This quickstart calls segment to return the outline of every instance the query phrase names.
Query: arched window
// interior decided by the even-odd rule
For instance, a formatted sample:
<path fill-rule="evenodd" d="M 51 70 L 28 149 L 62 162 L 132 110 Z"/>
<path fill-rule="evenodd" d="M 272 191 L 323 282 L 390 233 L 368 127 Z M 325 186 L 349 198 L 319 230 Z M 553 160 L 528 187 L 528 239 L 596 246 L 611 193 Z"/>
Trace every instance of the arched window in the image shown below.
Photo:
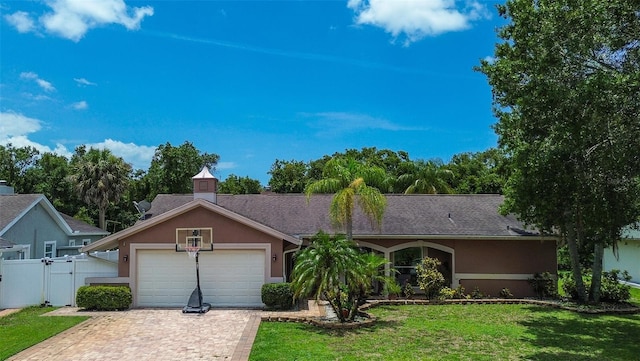
<path fill-rule="evenodd" d="M 424 257 L 430 257 L 438 259 L 441 263 L 439 271 L 443 274 L 446 284 L 451 287 L 453 275 L 452 264 L 452 254 L 448 252 L 427 246 L 410 247 L 399 249 L 390 253 L 390 259 L 393 268 L 397 271 L 396 278 L 399 284 L 403 286 L 408 282 L 414 286 L 417 286 L 417 279 L 416 266 L 421 262 Z"/>

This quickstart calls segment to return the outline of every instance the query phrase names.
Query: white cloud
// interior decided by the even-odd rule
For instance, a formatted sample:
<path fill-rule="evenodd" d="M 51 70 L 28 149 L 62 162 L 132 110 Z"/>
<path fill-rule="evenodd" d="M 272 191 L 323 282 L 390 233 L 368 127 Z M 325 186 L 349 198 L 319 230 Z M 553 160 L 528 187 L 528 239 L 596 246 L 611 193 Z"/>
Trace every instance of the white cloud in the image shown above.
<path fill-rule="evenodd" d="M 52 152 L 67 157 L 71 157 L 71 152 L 68 151 L 64 145 L 57 143 L 54 149 L 44 145 L 31 141 L 27 135 L 38 131 L 42 128 L 40 119 L 30 118 L 19 113 L 9 111 L 7 112 L 0 112 L 0 144 L 4 145 L 11 144 L 17 148 L 29 146 L 35 148 L 41 153 L 48 152 Z"/>
<path fill-rule="evenodd" d="M 475 0 L 469 0 L 463 9 L 457 8 L 455 0 L 349 0 L 346 6 L 355 12 L 355 23 L 361 25 L 372 25 L 382 28 L 396 39 L 403 33 L 406 38 L 404 44 L 408 45 L 427 36 L 434 36 L 447 32 L 463 30 L 470 27 L 470 21 L 488 17 L 489 14 L 484 5 Z"/>
<path fill-rule="evenodd" d="M 8 111 L 10 112 L 0 112 L 0 137 L 7 137 L 24 135 L 36 132 L 41 129 L 41 123 L 38 119 L 30 118 L 19 113 Z"/>
<path fill-rule="evenodd" d="M 311 126 L 321 129 L 318 135 L 335 135 L 344 133 L 348 133 L 366 130 L 406 131 L 417 131 L 424 130 L 423 128 L 409 127 L 400 125 L 383 118 L 379 118 L 364 114 L 344 112 L 320 112 L 318 113 L 302 113 L 301 115 L 316 120 Z"/>
<path fill-rule="evenodd" d="M 84 110 L 88 108 L 88 103 L 85 101 L 82 101 L 74 103 L 71 105 L 73 109 L 78 110 Z"/>
<path fill-rule="evenodd" d="M 48 92 L 52 92 L 56 90 L 54 86 L 49 82 L 45 80 L 40 78 L 36 73 L 32 72 L 23 72 L 19 75 L 21 79 L 29 80 L 33 80 L 37 84 L 44 90 Z"/>
<path fill-rule="evenodd" d="M 116 24 L 124 26 L 129 30 L 137 30 L 145 16 L 152 16 L 154 12 L 153 7 L 149 6 L 137 7 L 130 7 L 126 5 L 124 0 L 49 0 L 45 2 L 51 10 L 38 18 L 39 24 L 34 21 L 31 14 L 23 11 L 19 11 L 3 17 L 21 33 L 37 32 L 43 28 L 48 32 L 78 42 L 90 29 L 110 24 Z"/>
<path fill-rule="evenodd" d="M 9 111 L 7 112 L 0 112 L 0 145 L 5 145 L 10 143 L 15 147 L 21 147 L 30 146 L 35 148 L 42 153 L 46 152 L 50 152 L 70 158 L 73 153 L 64 145 L 60 143 L 56 143 L 55 148 L 35 142 L 29 139 L 29 134 L 36 133 L 42 129 L 42 121 L 38 119 L 28 117 L 19 113 Z M 119 141 L 106 138 L 103 142 L 86 144 L 87 148 L 91 147 L 99 149 L 108 149 L 117 156 L 121 157 L 127 162 L 132 164 L 135 169 L 148 169 L 156 148 L 151 146 L 137 145 L 133 143 L 126 143 Z"/>
<path fill-rule="evenodd" d="M 33 20 L 32 20 L 27 12 L 19 11 L 9 15 L 5 15 L 4 18 L 21 33 L 26 33 L 35 30 L 35 24 Z"/>
<path fill-rule="evenodd" d="M 141 22 L 145 16 L 152 16 L 154 12 L 153 8 L 149 6 L 139 7 L 128 7 L 123 0 L 95 0 L 91 1 L 81 0 L 52 0 L 47 3 L 53 11 L 41 16 L 40 21 L 47 31 L 77 42 L 84 36 L 89 29 L 109 24 L 117 24 L 125 26 L 129 30 L 138 30 Z"/>
<path fill-rule="evenodd" d="M 218 162 L 215 167 L 218 170 L 224 170 L 237 168 L 237 164 L 234 162 Z"/>
<path fill-rule="evenodd" d="M 74 78 L 74 81 L 80 86 L 97 86 L 97 84 L 88 80 L 84 78 Z"/>
<path fill-rule="evenodd" d="M 156 147 L 140 145 L 137 145 L 133 143 L 126 143 L 119 141 L 110 139 L 106 139 L 102 142 L 98 143 L 86 144 L 87 148 L 91 147 L 99 149 L 108 149 L 115 155 L 123 158 L 127 162 L 132 164 L 135 169 L 148 169 L 151 161 L 155 153 Z"/>

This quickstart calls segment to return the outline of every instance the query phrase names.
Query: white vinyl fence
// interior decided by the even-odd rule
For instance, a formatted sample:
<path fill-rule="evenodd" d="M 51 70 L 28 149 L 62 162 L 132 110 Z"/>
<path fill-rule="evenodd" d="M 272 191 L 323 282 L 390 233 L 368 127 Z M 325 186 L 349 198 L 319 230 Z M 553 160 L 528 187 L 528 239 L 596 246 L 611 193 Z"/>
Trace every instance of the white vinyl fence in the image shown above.
<path fill-rule="evenodd" d="M 117 263 L 106 260 L 87 257 L 86 258 L 7 260 L 0 259 L 0 309 L 17 308 L 33 305 L 75 306 L 75 296 L 78 288 L 85 285 L 85 277 L 117 277 Z"/>

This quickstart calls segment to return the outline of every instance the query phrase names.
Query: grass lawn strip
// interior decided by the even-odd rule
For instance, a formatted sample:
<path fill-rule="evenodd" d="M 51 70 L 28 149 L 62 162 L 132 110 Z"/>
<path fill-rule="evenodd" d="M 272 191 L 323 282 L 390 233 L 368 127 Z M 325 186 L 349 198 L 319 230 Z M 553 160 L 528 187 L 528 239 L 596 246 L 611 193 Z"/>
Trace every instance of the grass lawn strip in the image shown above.
<path fill-rule="evenodd" d="M 55 310 L 55 308 L 34 306 L 23 309 L 18 312 L 10 314 L 6 316 L 0 317 L 0 360 L 3 360 L 51 337 L 80 323 L 88 319 L 88 316 L 57 316 L 39 317 L 43 314 Z"/>
<path fill-rule="evenodd" d="M 630 335 L 640 335 L 640 315 L 591 315 L 532 305 L 469 304 L 465 305 L 431 305 L 381 306 L 368 311 L 379 319 L 375 326 L 352 330 L 327 330 L 304 324 L 290 323 L 262 322 L 251 353 L 250 360 L 474 360 L 556 360 L 560 359 L 581 360 L 633 360 L 640 354 L 640 344 L 629 340 Z"/>

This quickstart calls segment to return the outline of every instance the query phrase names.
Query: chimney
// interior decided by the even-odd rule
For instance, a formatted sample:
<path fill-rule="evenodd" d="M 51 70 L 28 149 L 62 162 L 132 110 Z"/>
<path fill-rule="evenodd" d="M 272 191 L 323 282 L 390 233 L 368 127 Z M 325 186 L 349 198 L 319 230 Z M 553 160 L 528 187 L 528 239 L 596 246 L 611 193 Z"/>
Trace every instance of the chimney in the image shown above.
<path fill-rule="evenodd" d="M 0 180 L 0 195 L 10 195 L 15 194 L 14 188 L 10 186 L 7 185 L 7 181 L 5 180 Z"/>
<path fill-rule="evenodd" d="M 193 178 L 193 193 L 194 199 L 204 199 L 209 201 L 213 203 L 217 203 L 217 184 L 218 180 L 210 173 L 206 166 L 197 174 Z"/>

